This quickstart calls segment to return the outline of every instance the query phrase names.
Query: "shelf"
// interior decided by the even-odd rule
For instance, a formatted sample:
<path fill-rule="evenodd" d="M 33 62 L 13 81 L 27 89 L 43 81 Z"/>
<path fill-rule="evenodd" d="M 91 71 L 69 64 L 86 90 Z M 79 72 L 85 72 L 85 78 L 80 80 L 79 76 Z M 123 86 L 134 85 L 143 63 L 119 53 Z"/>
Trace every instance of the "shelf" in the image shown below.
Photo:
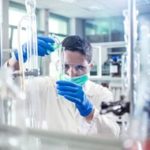
<path fill-rule="evenodd" d="M 101 76 L 90 76 L 90 78 L 88 79 L 95 81 L 104 81 L 111 82 L 109 81 L 114 82 L 121 82 L 122 80 L 122 78 L 121 77 L 117 77 L 105 76 L 99 77 Z"/>
<path fill-rule="evenodd" d="M 109 48 L 123 47 L 125 47 L 127 43 L 124 41 L 120 41 L 118 42 L 110 42 L 96 43 L 92 43 L 93 46 L 101 46 Z"/>
<path fill-rule="evenodd" d="M 122 55 L 126 52 L 108 52 L 108 55 Z"/>

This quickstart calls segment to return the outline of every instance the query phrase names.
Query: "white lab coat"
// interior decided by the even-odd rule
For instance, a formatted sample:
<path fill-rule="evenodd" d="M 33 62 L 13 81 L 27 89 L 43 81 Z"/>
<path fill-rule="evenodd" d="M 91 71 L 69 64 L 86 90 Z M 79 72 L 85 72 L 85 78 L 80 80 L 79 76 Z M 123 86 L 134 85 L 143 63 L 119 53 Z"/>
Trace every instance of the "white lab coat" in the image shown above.
<path fill-rule="evenodd" d="M 101 86 L 90 81 L 87 81 L 87 82 L 84 88 L 88 98 L 93 104 L 95 108 L 94 119 L 90 122 L 92 123 L 87 123 L 84 117 L 80 116 L 80 115 L 76 109 L 74 103 L 71 102 L 67 100 L 63 97 L 56 94 L 56 85 L 55 80 L 49 77 L 38 77 L 34 78 L 30 78 L 26 80 L 26 92 L 27 98 L 25 104 L 25 118 L 27 118 L 33 116 L 33 117 L 35 121 L 35 125 L 32 126 L 36 128 L 41 128 L 55 131 L 68 132 L 74 133 L 89 134 L 91 134 L 108 135 L 106 134 L 118 136 L 119 132 L 119 128 L 115 122 L 115 120 L 113 116 L 109 114 L 110 115 L 105 115 L 103 116 L 99 114 L 100 106 L 101 101 L 109 101 L 113 100 L 113 98 L 112 94 L 108 89 Z M 26 126 L 31 127 L 32 127 L 28 122 L 27 120 L 26 122 Z M 41 124 L 41 120 L 45 120 L 45 125 Z"/>
<path fill-rule="evenodd" d="M 84 88 L 86 94 L 89 99 L 92 103 L 94 105 L 95 109 L 93 120 L 89 123 L 84 119 L 86 118 L 81 117 L 79 113 L 77 111 L 77 115 L 78 121 L 80 125 L 79 127 L 80 133 L 85 134 L 97 134 L 101 136 L 106 136 L 110 135 L 119 137 L 117 136 L 119 136 L 120 129 L 117 123 L 116 124 L 116 119 L 114 115 L 113 114 L 101 115 L 99 114 L 100 110 L 100 105 L 102 101 L 113 101 L 113 97 L 112 93 L 107 89 L 109 88 L 104 87 L 89 80 L 88 80 L 85 85 Z"/>
<path fill-rule="evenodd" d="M 50 130 L 60 132 L 65 132 L 78 133 L 78 129 L 76 117 L 74 104 L 68 101 L 69 100 L 64 100 L 64 98 L 56 94 L 56 81 L 49 77 L 45 77 L 41 76 L 43 77 L 38 77 L 26 79 L 25 82 L 26 93 L 27 97 L 25 101 L 24 107 L 22 107 L 22 113 L 24 108 L 25 110 L 25 115 L 26 121 L 22 118 L 21 118 L 19 113 L 17 116 L 19 122 L 20 126 L 23 126 L 24 122 L 26 127 L 36 128 Z M 31 118 L 33 118 L 33 122 L 31 126 Z M 20 106 L 19 104 L 18 109 Z"/>

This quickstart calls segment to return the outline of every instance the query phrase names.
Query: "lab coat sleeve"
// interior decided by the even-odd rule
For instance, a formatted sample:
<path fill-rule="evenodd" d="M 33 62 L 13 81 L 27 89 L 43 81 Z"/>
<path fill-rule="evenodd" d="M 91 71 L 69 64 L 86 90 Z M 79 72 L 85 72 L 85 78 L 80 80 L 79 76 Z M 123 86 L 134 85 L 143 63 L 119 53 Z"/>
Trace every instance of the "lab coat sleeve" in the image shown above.
<path fill-rule="evenodd" d="M 84 119 L 86 118 L 82 118 L 82 119 L 79 130 L 81 134 L 93 135 L 106 136 L 119 137 L 120 129 L 115 120 L 114 118 L 109 115 L 105 116 L 107 115 L 100 115 L 98 110 L 95 108 L 94 116 L 92 121 L 89 123 Z"/>
<path fill-rule="evenodd" d="M 102 87 L 103 86 L 96 84 L 92 84 L 91 82 L 90 87 L 90 89 L 86 91 L 87 96 L 88 96 L 90 101 L 93 103 L 94 107 L 94 115 L 92 121 L 89 123 L 87 122 L 85 118 L 82 117 L 80 121 L 80 129 L 79 129 L 82 134 L 94 134 L 102 136 L 109 136 L 118 137 L 119 135 L 120 130 L 119 126 L 116 122 L 116 118 L 112 113 L 104 115 L 99 114 L 100 110 L 100 105 L 102 101 L 111 101 L 113 100 L 113 96 L 111 92 L 106 88 Z M 88 92 L 88 91 L 93 93 L 91 96 Z"/>

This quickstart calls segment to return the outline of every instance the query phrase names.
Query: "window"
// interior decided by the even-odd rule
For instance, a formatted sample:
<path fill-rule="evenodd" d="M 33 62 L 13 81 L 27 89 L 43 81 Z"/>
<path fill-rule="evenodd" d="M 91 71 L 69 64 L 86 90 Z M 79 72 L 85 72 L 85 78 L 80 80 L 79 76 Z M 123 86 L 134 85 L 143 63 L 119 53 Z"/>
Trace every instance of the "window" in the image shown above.
<path fill-rule="evenodd" d="M 88 40 L 95 43 L 96 42 L 106 42 L 119 41 L 123 41 L 124 39 L 124 33 L 123 22 L 123 18 L 121 17 L 108 17 L 110 18 L 93 19 L 87 19 L 85 22 L 85 33 Z"/>
<path fill-rule="evenodd" d="M 49 32 L 55 34 L 64 36 L 63 35 L 65 36 L 66 35 L 68 34 L 69 24 L 69 19 L 65 17 L 52 14 L 51 14 L 49 18 Z"/>
<path fill-rule="evenodd" d="M 9 25 L 18 26 L 18 24 L 21 19 L 26 13 L 26 11 L 18 8 L 10 7 L 9 10 Z"/>
<path fill-rule="evenodd" d="M 17 3 L 14 3 L 10 2 L 9 9 L 9 33 L 10 47 L 12 48 L 16 48 L 18 44 L 18 38 L 17 34 L 18 32 L 17 27 L 19 23 L 19 22 L 24 15 L 26 15 L 26 13 L 25 6 L 21 5 Z"/>
<path fill-rule="evenodd" d="M 96 30 L 97 26 L 96 26 L 91 23 L 86 22 L 85 29 L 85 33 L 88 35 L 92 35 L 96 34 Z"/>
<path fill-rule="evenodd" d="M 10 48 L 17 48 L 18 44 L 18 30 L 17 28 L 20 21 L 23 16 L 27 15 L 26 8 L 25 10 L 25 5 L 22 5 L 14 2 L 10 2 L 9 9 L 9 38 Z M 26 36 L 23 36 L 22 37 L 21 41 L 24 43 L 26 40 Z M 23 35 L 26 35 L 24 34 L 26 33 L 24 29 L 22 32 Z M 39 33 L 41 33 L 40 30 Z"/>

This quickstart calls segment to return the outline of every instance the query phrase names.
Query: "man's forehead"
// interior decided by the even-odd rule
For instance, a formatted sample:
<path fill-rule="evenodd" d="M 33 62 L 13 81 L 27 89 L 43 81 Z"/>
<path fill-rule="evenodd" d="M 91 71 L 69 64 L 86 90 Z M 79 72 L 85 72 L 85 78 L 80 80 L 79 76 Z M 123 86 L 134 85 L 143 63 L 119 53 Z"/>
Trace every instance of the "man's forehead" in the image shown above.
<path fill-rule="evenodd" d="M 64 62 L 66 66 L 67 65 L 74 66 L 83 65 L 83 66 L 87 64 L 83 63 L 72 63 Z"/>
<path fill-rule="evenodd" d="M 74 65 L 87 65 L 88 63 L 88 62 L 85 58 L 84 60 L 78 59 L 80 60 L 74 59 L 66 59 L 64 58 L 63 62 L 65 63 L 63 64 Z"/>
<path fill-rule="evenodd" d="M 88 63 L 88 60 L 87 62 L 86 57 L 78 52 L 76 52 L 64 51 L 63 55 L 64 54 L 62 57 L 63 57 L 63 60 L 65 64 L 76 65 L 84 65 Z"/>

